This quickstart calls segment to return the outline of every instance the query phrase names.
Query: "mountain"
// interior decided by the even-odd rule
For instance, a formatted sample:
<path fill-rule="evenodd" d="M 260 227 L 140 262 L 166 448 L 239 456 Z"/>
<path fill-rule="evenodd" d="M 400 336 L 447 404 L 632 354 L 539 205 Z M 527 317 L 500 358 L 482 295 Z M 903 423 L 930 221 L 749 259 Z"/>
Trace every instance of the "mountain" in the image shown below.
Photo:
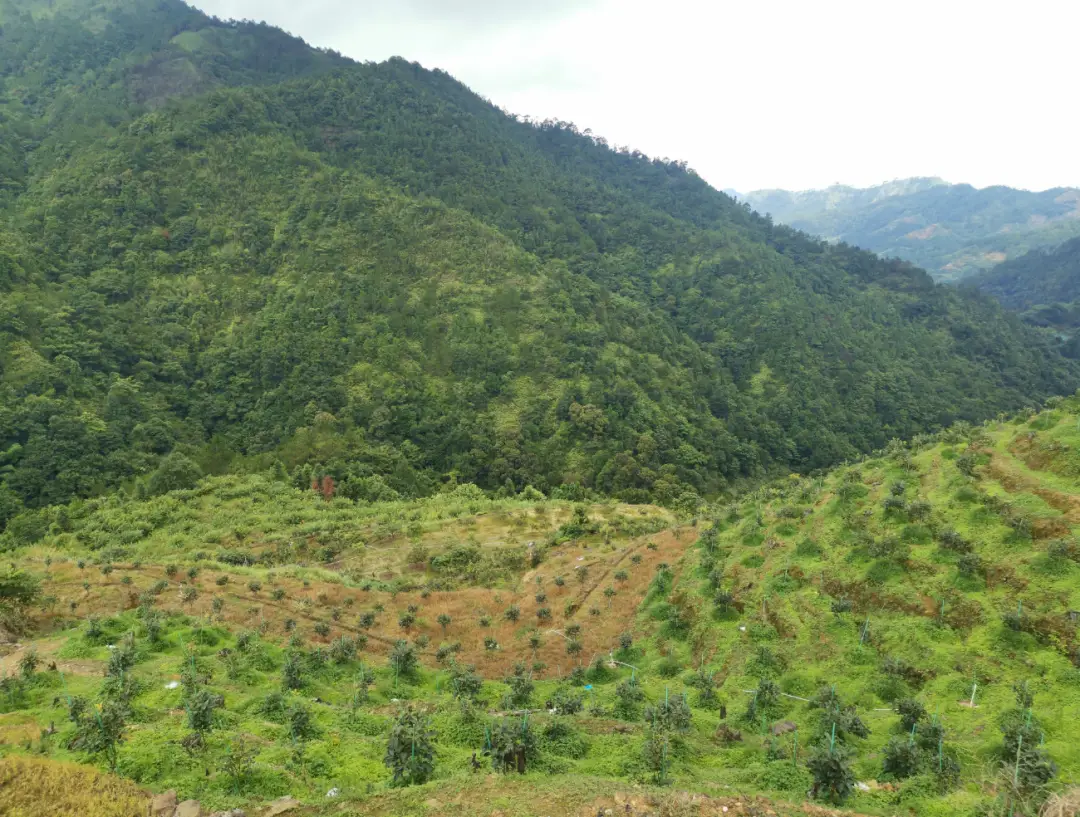
<path fill-rule="evenodd" d="M 1080 325 L 1080 237 L 1066 242 L 1055 248 L 1036 250 L 997 266 L 972 278 L 969 284 L 998 299 L 1006 308 L 1020 312 L 1026 322 L 1074 337 Z M 1079 350 L 1074 342 L 1066 346 L 1069 354 L 1075 355 Z"/>
<path fill-rule="evenodd" d="M 1000 186 L 979 189 L 963 184 L 949 184 L 938 178 L 911 178 L 862 189 L 837 185 L 826 189 L 801 192 L 762 189 L 741 197 L 757 210 L 771 215 L 775 220 L 830 240 L 850 243 L 886 256 L 905 259 L 928 270 L 939 281 L 956 281 L 1037 248 L 1053 246 L 1080 233 L 1080 188 L 1057 188 L 1037 193 Z"/>
<path fill-rule="evenodd" d="M 1080 300 L 1080 238 L 1067 241 L 1055 248 L 1033 251 L 1013 260 L 1005 262 L 972 279 L 971 283 L 996 298 L 1010 310 L 1025 311 L 1041 305 L 1070 303 Z"/>
<path fill-rule="evenodd" d="M 1077 366 L 985 296 L 938 287 L 922 270 L 772 224 L 706 184 L 685 166 L 613 149 L 564 122 L 519 122 L 446 75 L 402 60 L 359 65 L 260 24 L 220 22 L 172 0 L 120 2 L 0 0 L 0 74 L 7 148 L 0 227 L 0 519 L 123 486 L 138 493 L 188 482 L 195 476 L 285 468 L 301 481 L 329 475 L 350 500 L 425 495 L 461 481 L 508 493 L 534 487 L 684 505 L 772 473 L 809 472 L 917 432 L 1013 409 L 1080 385 Z"/>

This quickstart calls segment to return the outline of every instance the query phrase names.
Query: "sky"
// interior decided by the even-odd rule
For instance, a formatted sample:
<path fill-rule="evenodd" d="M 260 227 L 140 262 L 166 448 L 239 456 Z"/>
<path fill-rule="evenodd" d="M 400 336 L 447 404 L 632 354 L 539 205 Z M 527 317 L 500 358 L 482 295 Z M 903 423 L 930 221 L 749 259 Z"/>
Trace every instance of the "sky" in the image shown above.
<path fill-rule="evenodd" d="M 1075 0 L 651 0 L 194 0 L 195 6 L 223 18 L 265 20 L 310 42 L 362 61 L 399 56 L 445 70 L 500 107 L 517 114 L 570 121 L 618 145 L 686 162 L 715 187 L 743 192 L 765 188 L 812 189 L 839 183 L 863 187 L 909 176 L 936 176 L 981 187 L 998 184 L 1034 190 L 1080 184 L 1075 100 L 1080 3 Z"/>

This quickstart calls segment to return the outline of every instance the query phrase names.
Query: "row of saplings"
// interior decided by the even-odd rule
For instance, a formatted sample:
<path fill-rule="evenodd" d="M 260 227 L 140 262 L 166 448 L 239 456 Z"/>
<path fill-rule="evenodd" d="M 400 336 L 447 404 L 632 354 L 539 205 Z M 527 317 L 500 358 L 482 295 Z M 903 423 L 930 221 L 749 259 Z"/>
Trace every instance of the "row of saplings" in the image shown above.
<path fill-rule="evenodd" d="M 114 771 L 134 697 L 142 690 L 130 671 L 137 659 L 133 635 L 127 634 L 111 652 L 98 706 L 78 697 L 68 698 L 69 716 L 75 727 L 68 747 L 102 757 Z M 813 779 L 812 796 L 842 803 L 855 788 L 850 740 L 870 734 L 853 706 L 843 704 L 833 688 L 823 688 L 810 704 L 820 711 L 819 726 L 807 764 Z M 646 727 L 641 759 L 657 783 L 667 782 L 671 758 L 680 752 L 682 737 L 691 727 L 692 714 L 685 692 L 648 706 L 643 686 L 633 676 L 616 684 L 614 702 L 607 708 L 593 703 L 592 714 L 634 720 L 644 715 Z M 926 772 L 934 776 L 943 792 L 956 784 L 961 769 L 953 751 L 946 744 L 943 726 L 912 698 L 897 703 L 900 733 L 889 741 L 883 752 L 883 773 L 887 778 L 902 779 Z M 1016 686 L 1017 707 L 1000 717 L 1005 788 L 1022 814 L 1057 771 L 1042 748 L 1044 733 L 1032 713 L 1033 695 L 1025 683 Z M 537 754 L 537 742 L 527 719 L 535 685 L 524 664 L 518 664 L 506 681 L 508 692 L 500 703 L 504 710 L 518 712 L 486 728 L 483 750 L 497 771 L 525 771 Z M 385 759 L 395 785 L 422 783 L 434 774 L 436 736 L 424 714 L 410 708 L 401 712 L 390 732 Z M 184 710 L 191 732 L 183 741 L 185 751 L 200 753 L 224 698 L 208 689 L 210 674 L 190 652 L 180 668 Z M 301 765 L 304 741 L 315 734 L 310 712 L 299 702 L 274 693 L 265 701 L 264 714 L 287 725 Z M 449 689 L 467 719 L 475 716 L 484 681 L 472 668 L 451 661 Z M 766 726 L 778 714 L 781 694 L 774 680 L 762 678 L 743 716 L 745 723 Z M 253 753 L 240 741 L 230 741 L 224 767 L 240 788 L 250 770 Z M 0 681 L 7 698 L 15 701 L 34 680 L 38 662 L 32 651 L 24 655 L 19 674 Z M 584 710 L 584 696 L 569 686 L 559 688 L 544 708 L 570 716 Z M 294 643 L 282 668 L 282 690 L 286 693 L 303 685 L 304 661 Z M 389 661 L 396 677 L 408 677 L 417 669 L 415 652 L 404 642 L 397 643 Z M 719 705 L 712 676 L 701 670 L 690 681 L 698 691 L 697 706 L 710 709 Z M 353 709 L 367 700 L 366 690 L 374 680 L 370 670 L 362 670 Z M 568 728 L 558 717 L 545 726 L 545 738 L 558 739 Z M 766 748 L 770 759 L 796 755 L 772 739 Z"/>
<path fill-rule="evenodd" d="M 657 782 L 666 782 L 671 757 L 676 750 L 680 735 L 689 731 L 692 715 L 686 694 L 666 695 L 663 701 L 647 706 L 644 690 L 635 675 L 616 684 L 614 701 L 610 708 L 594 703 L 589 713 L 635 720 L 644 716 L 646 735 L 642 751 L 642 762 Z M 489 757 L 493 769 L 500 772 L 525 772 L 537 757 L 540 746 L 529 720 L 534 684 L 524 664 L 519 663 L 505 680 L 509 689 L 500 704 L 506 709 L 517 710 L 485 728 L 483 754 Z M 395 785 L 411 785 L 426 782 L 434 774 L 437 736 L 426 714 L 409 706 L 400 712 L 390 732 L 385 759 Z M 465 719 L 476 717 L 484 682 L 473 667 L 451 663 L 449 688 Z M 570 678 L 570 685 L 558 688 L 544 708 L 559 716 L 576 715 L 585 709 L 584 695 L 572 689 L 575 679 L 582 683 L 586 674 L 579 672 Z M 571 730 L 560 717 L 545 724 L 544 738 L 556 741 L 569 735 Z M 702 702 L 716 701 L 712 679 L 701 687 Z M 472 767 L 480 768 L 475 752 Z"/>
<path fill-rule="evenodd" d="M 1056 773 L 1056 767 L 1042 747 L 1046 735 L 1032 712 L 1033 696 L 1027 682 L 1015 684 L 1017 706 L 1003 713 L 999 719 L 1003 740 L 999 753 L 1000 766 L 999 787 L 1009 813 L 1017 815 L 1033 812 L 1045 797 L 1047 785 Z M 955 752 L 945 741 L 945 729 L 937 717 L 930 717 L 920 701 L 908 698 L 896 702 L 899 733 L 889 740 L 882 752 L 882 774 L 885 779 L 901 780 L 924 774 L 932 775 L 942 793 L 955 787 L 959 780 L 961 768 Z M 810 701 L 810 705 L 821 713 L 814 747 L 806 763 L 813 778 L 811 796 L 837 803 L 845 801 L 854 790 L 856 780 L 851 764 L 855 754 L 850 738 L 868 738 L 869 730 L 858 715 L 855 707 L 843 703 L 833 687 L 826 686 Z M 762 678 L 742 718 L 746 723 L 765 726 L 778 710 L 780 690 L 773 680 Z M 774 736 L 766 749 L 771 759 L 778 759 L 786 754 Z"/>
<path fill-rule="evenodd" d="M 843 803 L 855 790 L 852 738 L 868 738 L 869 732 L 853 705 L 845 705 L 833 687 L 824 686 L 809 704 L 820 713 L 819 726 L 806 764 L 813 780 L 810 796 L 835 803 Z M 937 717 L 930 717 L 922 703 L 910 698 L 897 702 L 898 732 L 883 749 L 882 772 L 885 779 L 901 780 L 922 774 L 931 775 L 942 794 L 958 784 L 961 768 L 954 749 L 945 742 L 945 729 Z M 1023 804 L 1035 803 L 1057 770 L 1042 748 L 1045 735 L 1032 713 L 1033 696 L 1025 682 L 1016 686 L 1017 708 L 1004 713 L 1000 720 L 1004 740 L 1000 752 L 1003 780 L 1015 814 L 1024 813 Z M 641 760 L 658 784 L 669 782 L 670 759 L 681 752 L 681 738 L 691 727 L 692 714 L 686 694 L 667 695 L 655 705 L 645 706 L 645 692 L 634 676 L 616 685 L 614 704 L 609 708 L 595 707 L 595 714 L 634 719 L 643 712 L 646 726 Z M 425 714 L 410 708 L 400 714 L 392 730 L 385 759 L 397 786 L 426 782 L 434 772 L 436 736 Z M 497 771 L 525 771 L 537 748 L 526 712 L 518 718 L 508 717 L 486 731 L 485 751 Z M 772 680 L 762 678 L 742 718 L 748 724 L 767 725 L 779 708 L 780 690 Z M 484 683 L 472 668 L 452 665 L 451 691 L 469 717 Z M 521 664 L 507 681 L 510 690 L 502 705 L 527 707 L 533 683 Z M 560 715 L 573 715 L 583 710 L 583 697 L 561 687 L 547 706 Z M 710 675 L 700 671 L 691 681 L 698 690 L 698 706 L 711 709 L 719 704 Z M 790 756 L 797 762 L 797 742 L 788 750 L 773 736 L 766 748 L 770 761 Z M 558 720 L 546 727 L 553 731 L 561 728 Z"/>

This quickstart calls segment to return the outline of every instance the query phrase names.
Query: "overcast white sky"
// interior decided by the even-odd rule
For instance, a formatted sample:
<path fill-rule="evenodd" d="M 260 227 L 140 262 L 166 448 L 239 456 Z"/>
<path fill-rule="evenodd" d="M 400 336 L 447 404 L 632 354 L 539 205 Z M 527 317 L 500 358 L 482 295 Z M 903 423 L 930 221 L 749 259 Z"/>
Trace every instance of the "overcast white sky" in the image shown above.
<path fill-rule="evenodd" d="M 684 159 L 716 187 L 747 191 L 765 187 L 803 189 L 840 183 L 864 186 L 907 176 L 936 176 L 980 186 L 1003 184 L 1036 190 L 1080 183 L 1077 95 L 1080 85 L 1080 0 L 495 0 L 193 0 L 196 6 L 221 17 L 267 20 L 309 41 L 359 60 L 381 60 L 396 54 L 450 72 L 477 92 L 515 113 L 569 120 L 619 145 L 628 145 L 655 156 Z"/>

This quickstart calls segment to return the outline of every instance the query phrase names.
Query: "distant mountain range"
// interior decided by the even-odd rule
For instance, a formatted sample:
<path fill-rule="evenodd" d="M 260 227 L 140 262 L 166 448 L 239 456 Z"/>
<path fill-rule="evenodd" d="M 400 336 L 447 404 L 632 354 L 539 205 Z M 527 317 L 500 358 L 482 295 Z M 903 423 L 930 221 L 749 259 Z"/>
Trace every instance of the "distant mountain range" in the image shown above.
<path fill-rule="evenodd" d="M 898 257 L 924 268 L 940 281 L 956 281 L 1032 250 L 1055 246 L 1080 234 L 1080 189 L 1061 187 L 1037 193 L 1001 186 L 978 189 L 966 184 L 950 184 L 939 178 L 927 177 L 892 181 L 865 189 L 837 185 L 818 191 L 761 190 L 736 195 L 762 214 L 770 214 L 776 221 L 830 240 L 847 242 L 888 257 Z"/>

